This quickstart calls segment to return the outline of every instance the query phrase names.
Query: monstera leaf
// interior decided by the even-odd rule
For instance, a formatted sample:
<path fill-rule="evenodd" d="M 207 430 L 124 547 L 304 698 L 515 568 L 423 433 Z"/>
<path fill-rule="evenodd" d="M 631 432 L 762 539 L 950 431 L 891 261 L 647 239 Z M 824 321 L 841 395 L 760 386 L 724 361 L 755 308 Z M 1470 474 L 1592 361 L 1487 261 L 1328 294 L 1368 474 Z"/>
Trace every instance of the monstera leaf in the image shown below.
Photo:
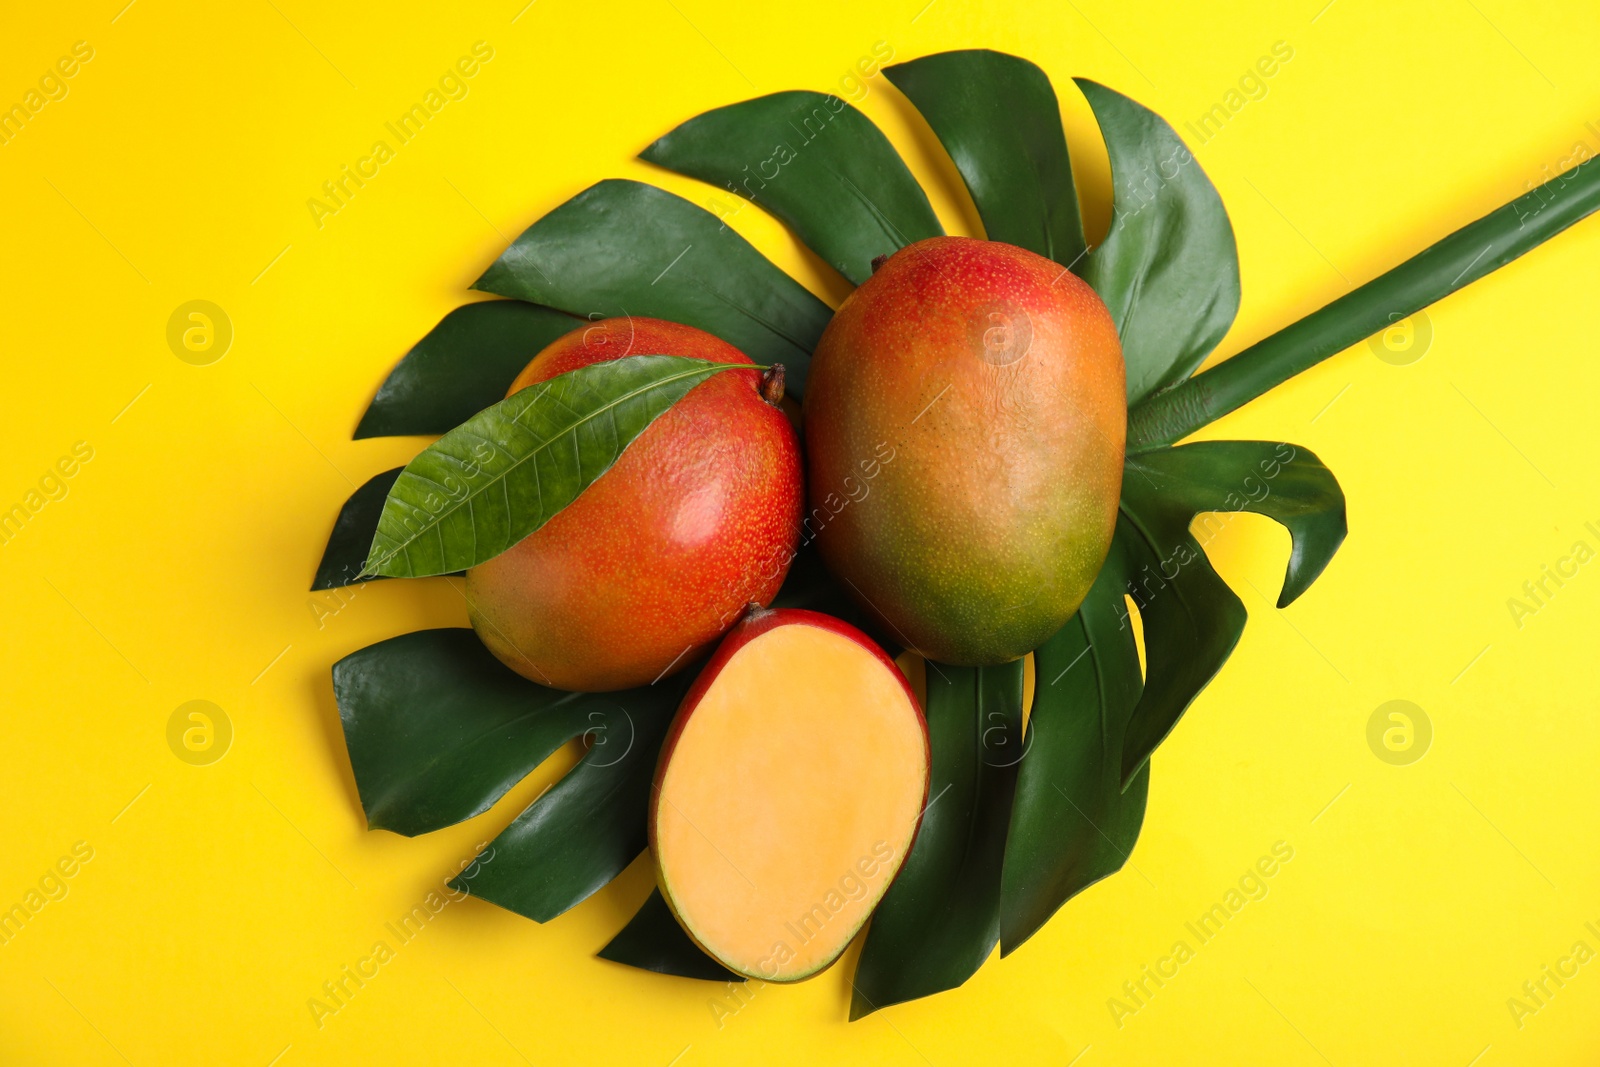
<path fill-rule="evenodd" d="M 637 314 L 684 323 L 724 338 L 759 364 L 784 363 L 791 392 L 801 396 L 810 353 L 832 313 L 824 303 L 776 267 L 713 214 L 669 193 L 635 181 L 613 180 L 598 183 L 530 226 L 474 285 L 480 290 L 539 303 L 591 318 Z"/>
<path fill-rule="evenodd" d="M 783 92 L 710 111 L 683 124 L 641 152 L 642 159 L 742 194 L 786 223 L 803 242 L 850 281 L 858 285 L 871 275 L 871 261 L 922 238 L 944 233 L 925 195 L 885 136 L 858 110 L 836 97 L 813 92 Z"/>
<path fill-rule="evenodd" d="M 474 877 L 462 873 L 451 885 L 537 921 L 547 921 L 565 912 L 611 881 L 647 847 L 646 811 L 658 750 L 685 686 L 682 677 L 624 694 L 600 694 L 611 699 L 604 713 L 586 732 L 591 745 L 576 767 L 519 815 L 480 855 Z"/>
<path fill-rule="evenodd" d="M 1034 706 L 1022 708 L 1022 663 L 979 669 L 926 664 L 934 780 L 919 836 L 869 926 L 853 980 L 851 1017 L 960 986 L 993 952 L 1012 953 L 1078 893 L 1130 863 L 1145 812 L 1153 752 L 1227 660 L 1246 623 L 1244 607 L 1204 554 L 1218 514 L 1251 510 L 1284 524 L 1293 544 L 1278 607 L 1293 603 L 1326 568 L 1346 534 L 1344 496 L 1331 472 L 1306 449 L 1281 442 L 1179 441 L 1290 377 L 1511 261 L 1600 207 L 1600 160 L 1571 169 L 1323 308 L 1196 375 L 1229 330 L 1240 303 L 1239 272 L 1231 223 L 1213 184 L 1170 125 L 1135 101 L 1097 82 L 1075 79 L 1098 124 L 1112 168 L 1111 232 L 1089 249 L 1052 81 L 1027 59 L 975 49 L 923 57 L 883 72 L 926 120 L 971 194 L 988 237 L 1037 251 L 1088 280 L 1112 311 L 1128 365 L 1128 450 L 1116 533 L 1105 566 L 1077 613 L 1034 653 Z M 708 211 L 643 182 L 602 180 L 535 222 L 483 273 L 475 288 L 510 299 L 460 307 L 417 344 L 380 388 L 356 435 L 443 434 L 405 469 L 374 476 L 342 509 L 314 583 L 320 589 L 379 575 L 435 575 L 468 566 L 514 543 L 582 491 L 654 417 L 711 369 L 649 354 L 502 400 L 519 367 L 552 338 L 597 317 L 646 314 L 689 324 L 723 337 L 761 364 L 783 363 L 796 395 L 831 310 Z M 339 661 L 334 687 L 368 824 L 412 835 L 479 815 L 563 742 L 582 736 L 588 748 L 577 766 L 501 831 L 456 886 L 541 922 L 563 913 L 610 880 L 645 848 L 645 813 L 657 748 L 692 668 L 673 682 L 617 694 L 563 694 L 528 683 L 498 665 L 464 629 L 394 637 Z M 728 105 L 684 122 L 644 149 L 645 160 L 747 197 L 852 283 L 867 278 L 873 258 L 942 231 L 928 200 L 887 138 L 859 111 L 835 97 L 799 90 Z M 726 981 L 653 894 L 600 956 L 666 975 Z M 853 616 L 855 608 L 806 544 L 776 602 Z M 1147 661 L 1141 677 L 1134 627 L 1141 628 Z"/>
<path fill-rule="evenodd" d="M 499 663 L 470 629 L 439 629 L 406 634 L 372 645 L 340 660 L 333 668 L 334 687 L 351 761 L 369 826 L 412 836 L 436 830 L 482 813 L 558 748 L 574 738 L 604 736 L 617 712 L 633 706 L 657 715 L 670 690 L 606 694 L 574 693 L 547 688 L 526 680 Z"/>
<path fill-rule="evenodd" d="M 1009 954 L 1035 932 L 1073 895 L 1121 869 L 1132 851 L 1144 818 L 1148 776 L 1143 770 L 1125 792 L 1122 785 L 1122 739 L 1143 688 L 1132 618 L 1124 602 L 1130 568 L 1119 540 L 1074 619 L 1035 652 L 1035 696 L 1016 787 L 1001 880 L 1000 934 L 1002 954 Z"/>
<path fill-rule="evenodd" d="M 675 919 L 659 890 L 655 889 L 630 921 L 598 954 L 600 958 L 668 975 L 716 981 L 743 981 L 742 977 L 728 970 L 701 951 Z"/>
<path fill-rule="evenodd" d="M 1126 97 L 1087 79 L 1076 79 L 1096 115 L 1110 156 L 1114 191 L 1110 234 L 1090 255 L 1083 276 L 1105 301 L 1117 324 L 1127 366 L 1127 392 L 1130 405 L 1192 373 L 1221 340 L 1236 316 L 1240 295 L 1237 255 L 1231 225 L 1216 191 L 1182 141 L 1162 119 Z"/>
<path fill-rule="evenodd" d="M 312 591 L 326 590 L 383 577 L 365 572 L 366 561 L 389 492 L 404 469 L 395 468 L 374 476 L 355 491 L 342 507 L 311 586 Z"/>
<path fill-rule="evenodd" d="M 1047 75 L 1034 64 L 1001 52 L 977 50 L 937 54 L 887 68 L 883 73 L 915 105 L 948 152 L 977 207 L 987 238 L 1024 247 L 1070 268 L 1078 267 L 1087 249 L 1079 205 L 1056 97 Z"/>
<path fill-rule="evenodd" d="M 927 662 L 927 718 L 933 760 L 928 801 L 916 839 L 903 867 L 874 913 L 853 982 L 852 1019 L 893 1004 L 957 987 L 981 966 L 998 942 L 1000 922 L 1000 876 L 1018 767 L 1025 757 L 1022 725 L 1023 661 L 989 668 L 954 667 Z"/>
<path fill-rule="evenodd" d="M 442 435 L 500 399 L 532 356 L 556 339 L 582 325 L 582 320 L 562 312 L 521 301 L 491 300 L 462 306 L 450 312 L 407 354 L 384 381 L 355 431 L 355 439 L 396 435 Z"/>

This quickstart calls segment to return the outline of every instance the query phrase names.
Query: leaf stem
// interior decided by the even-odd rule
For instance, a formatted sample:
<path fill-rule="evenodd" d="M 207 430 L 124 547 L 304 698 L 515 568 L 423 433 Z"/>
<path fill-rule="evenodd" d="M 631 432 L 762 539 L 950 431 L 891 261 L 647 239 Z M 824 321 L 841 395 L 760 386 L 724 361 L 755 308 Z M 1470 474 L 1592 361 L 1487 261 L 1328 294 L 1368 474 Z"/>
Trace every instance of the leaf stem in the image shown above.
<path fill-rule="evenodd" d="M 1176 442 L 1325 359 L 1500 268 L 1600 208 L 1600 160 L 1587 160 L 1466 226 L 1403 263 L 1213 367 L 1161 393 L 1154 394 L 1130 412 L 1128 451 L 1147 449 Z"/>

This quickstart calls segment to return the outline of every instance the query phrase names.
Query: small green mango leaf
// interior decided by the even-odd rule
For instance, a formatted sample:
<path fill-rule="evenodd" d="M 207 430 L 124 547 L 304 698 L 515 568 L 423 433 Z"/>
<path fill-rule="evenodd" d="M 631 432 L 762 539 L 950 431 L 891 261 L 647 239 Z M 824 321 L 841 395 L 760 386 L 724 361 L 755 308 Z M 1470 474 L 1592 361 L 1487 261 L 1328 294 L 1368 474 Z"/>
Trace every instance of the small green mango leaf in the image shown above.
<path fill-rule="evenodd" d="M 759 364 L 784 363 L 790 393 L 801 396 L 811 352 L 833 313 L 827 305 L 783 272 L 714 215 L 680 197 L 640 182 L 613 178 L 590 187 L 531 225 L 474 285 L 476 289 L 542 304 L 586 317 L 643 315 L 697 327 L 725 339 Z"/>
<path fill-rule="evenodd" d="M 1109 307 L 1118 328 L 1127 369 L 1127 396 L 1130 405 L 1191 375 L 1223 338 L 1238 312 L 1240 289 L 1236 244 L 1229 219 L 1218 194 L 1187 147 L 1160 116 L 1103 85 L 1081 78 L 1075 79 L 1093 109 L 1109 152 L 1114 192 L 1110 231 L 1105 241 L 1090 252 L 1082 274 Z"/>
<path fill-rule="evenodd" d="M 852 1021 L 884 1007 L 958 987 L 982 965 L 998 942 L 1002 863 L 1018 764 L 1024 760 L 1022 721 L 1023 660 L 995 667 L 971 668 L 927 662 L 927 715 L 932 753 L 930 794 L 919 831 L 906 862 L 874 913 L 853 978 Z"/>
<path fill-rule="evenodd" d="M 1192 513 L 1249 511 L 1265 515 L 1283 524 L 1292 536 L 1292 549 L 1278 606 L 1284 608 L 1306 590 L 1325 569 L 1347 534 L 1345 498 L 1334 474 L 1308 449 L 1286 443 L 1246 441 L 1207 441 L 1171 448 L 1161 448 L 1128 456 L 1125 479 L 1142 478 L 1170 505 Z"/>
<path fill-rule="evenodd" d="M 1002 955 L 1008 955 L 1029 938 L 1074 895 L 1125 866 L 1142 826 L 1148 788 L 1148 767 L 1140 768 L 1126 793 L 1122 788 L 1122 736 L 1143 689 L 1134 630 L 1124 597 L 1128 572 L 1117 544 L 1079 610 L 1059 632 L 1035 651 L 1035 685 L 1027 752 L 1020 765 L 1002 872 L 1000 921 Z"/>
<path fill-rule="evenodd" d="M 342 506 L 311 585 L 311 591 L 321 591 L 384 577 L 363 571 L 388 493 L 404 468 L 395 468 L 374 476 L 354 492 Z"/>
<path fill-rule="evenodd" d="M 645 149 L 640 157 L 668 169 L 725 188 L 748 199 L 783 221 L 808 247 L 856 285 L 871 275 L 871 260 L 924 238 L 942 235 L 943 230 L 924 193 L 884 134 L 862 113 L 835 95 L 787 90 L 708 111 L 680 125 Z"/>
<path fill-rule="evenodd" d="M 646 848 L 648 799 L 660 745 L 688 682 L 679 678 L 625 692 L 597 695 L 609 699 L 610 708 L 586 730 L 591 747 L 574 769 L 536 800 L 478 854 L 476 865 L 453 879 L 450 886 L 542 923 L 555 918 L 610 882 Z"/>
<path fill-rule="evenodd" d="M 385 436 L 442 434 L 503 398 L 519 372 L 549 343 L 584 323 L 564 312 L 519 301 L 484 301 L 455 308 L 408 352 L 382 384 L 354 433 L 355 440 Z"/>
<path fill-rule="evenodd" d="M 634 694 L 597 694 L 566 692 L 537 685 L 500 664 L 469 628 L 449 628 L 414 632 L 380 642 L 340 659 L 333 667 L 334 689 L 351 763 L 369 827 L 414 836 L 452 825 L 485 811 L 565 742 L 605 725 L 617 707 L 642 698 Z"/>
<path fill-rule="evenodd" d="M 599 958 L 672 976 L 724 982 L 743 982 L 745 978 L 726 969 L 697 946 L 673 916 L 659 889 L 653 889 L 650 896 L 624 928 L 597 954 Z"/>
<path fill-rule="evenodd" d="M 1033 63 L 1005 53 L 978 49 L 939 53 L 885 68 L 883 72 L 921 113 L 953 161 L 977 207 L 987 238 L 1024 247 L 1070 268 L 1079 268 L 1087 246 L 1057 99 L 1047 74 Z"/>
<path fill-rule="evenodd" d="M 587 365 L 523 389 L 449 432 L 407 464 L 387 496 L 368 557 L 365 571 L 396 577 L 419 577 L 464 570 L 504 552 L 547 522 L 611 467 L 625 448 L 661 414 L 709 375 L 729 370 L 751 376 L 753 389 L 758 385 L 757 367 L 663 355 L 639 355 Z"/>
<path fill-rule="evenodd" d="M 1145 687 L 1127 726 L 1122 753 L 1122 783 L 1125 791 L 1189 705 L 1216 674 L 1239 641 L 1247 616 L 1242 602 L 1212 568 L 1203 550 L 1187 530 L 1193 512 L 1171 503 L 1136 477 L 1125 479 L 1116 536 L 1128 561 L 1128 591 L 1138 607 L 1146 651 Z"/>

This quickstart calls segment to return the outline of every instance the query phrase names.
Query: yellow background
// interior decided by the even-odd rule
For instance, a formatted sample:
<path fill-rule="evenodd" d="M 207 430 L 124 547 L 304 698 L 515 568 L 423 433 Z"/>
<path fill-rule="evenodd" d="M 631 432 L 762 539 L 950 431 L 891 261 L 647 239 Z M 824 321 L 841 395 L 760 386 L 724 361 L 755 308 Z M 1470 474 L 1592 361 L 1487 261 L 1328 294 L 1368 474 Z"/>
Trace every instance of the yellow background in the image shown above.
<path fill-rule="evenodd" d="M 420 440 L 349 440 L 384 373 L 526 224 L 601 177 L 643 177 L 704 203 L 713 191 L 632 160 L 651 138 L 706 108 L 782 88 L 830 89 L 881 40 L 900 58 L 983 45 L 1031 57 L 1056 81 L 1092 225 L 1105 226 L 1106 160 L 1070 75 L 1093 76 L 1152 106 L 1186 133 L 1229 208 L 1238 238 L 1245 298 L 1223 357 L 1424 247 L 1600 142 L 1592 4 L 1543 5 L 1536 20 L 1508 0 L 1309 0 L 1281 6 L 894 0 L 774 6 L 706 0 L 371 5 L 357 12 L 294 0 L 11 6 L 0 41 L 0 103 L 18 100 L 80 39 L 95 56 L 1 153 L 1 505 L 20 501 L 78 440 L 95 455 L 0 553 L 5 706 L 0 906 L 19 900 L 79 840 L 95 850 L 69 886 L 0 951 L 0 1061 L 7 1064 L 710 1063 L 1582 1064 L 1600 1055 L 1600 962 L 1590 962 L 1519 1028 L 1506 1002 L 1600 923 L 1600 736 L 1594 688 L 1600 565 L 1588 565 L 1519 629 L 1506 602 L 1581 539 L 1600 549 L 1594 334 L 1600 222 L 1589 221 L 1429 312 L 1435 337 L 1421 360 L 1395 367 L 1360 344 L 1206 432 L 1309 445 L 1337 472 L 1349 499 L 1350 538 L 1319 583 L 1286 613 L 1272 608 L 1289 541 L 1265 519 L 1240 517 L 1211 546 L 1252 617 L 1236 655 L 1156 756 L 1148 820 L 1129 869 L 1081 896 L 1009 960 L 992 959 L 963 989 L 846 1024 L 847 967 L 796 988 L 767 988 L 719 1028 L 709 1002 L 721 987 L 641 973 L 592 958 L 648 891 L 642 867 L 545 927 L 472 899 L 449 907 L 320 1029 L 306 1003 L 518 812 L 555 772 L 538 773 L 483 817 L 415 841 L 365 830 L 338 727 L 328 667 L 350 651 L 404 630 L 465 623 L 461 597 L 444 581 L 380 583 L 341 597 L 305 592 L 337 509 L 355 484 L 412 456 Z M 320 229 L 305 205 L 480 39 L 495 55 L 428 127 Z M 1106 1006 L 1279 840 L 1295 850 L 1253 903 L 1120 1028 Z M 880 75 L 860 105 L 904 151 L 951 232 L 977 232 L 974 212 L 925 128 Z M 226 357 L 205 367 L 179 361 L 164 340 L 169 315 L 192 298 L 224 307 L 236 334 Z M 1391 699 L 1414 700 L 1433 722 L 1432 750 L 1409 767 L 1382 763 L 1365 741 L 1368 716 Z M 233 723 L 232 750 L 210 767 L 185 765 L 166 744 L 168 717 L 191 699 L 215 701 Z M 828 300 L 843 289 L 772 220 L 746 207 L 731 224 Z M 1186 130 L 1281 40 L 1295 56 L 1205 145 Z"/>

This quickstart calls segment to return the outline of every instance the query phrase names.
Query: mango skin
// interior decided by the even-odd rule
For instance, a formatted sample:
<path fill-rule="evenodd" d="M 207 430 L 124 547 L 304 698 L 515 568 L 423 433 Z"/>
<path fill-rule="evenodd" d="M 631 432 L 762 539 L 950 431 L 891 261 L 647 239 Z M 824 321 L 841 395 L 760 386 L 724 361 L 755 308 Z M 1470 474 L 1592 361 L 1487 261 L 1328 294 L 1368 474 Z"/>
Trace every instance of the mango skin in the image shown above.
<path fill-rule="evenodd" d="M 1125 366 L 1112 315 L 1090 287 L 1060 265 L 1016 246 L 961 237 L 938 237 L 911 244 L 891 257 L 840 306 L 813 355 L 803 409 L 809 496 L 801 540 L 816 539 L 824 561 L 889 633 L 929 659 L 956 665 L 993 665 L 1022 657 L 1054 634 L 1075 613 L 1105 560 L 1115 526 L 1123 469 L 1126 427 Z"/>
<path fill-rule="evenodd" d="M 577 367 L 631 355 L 676 355 L 750 367 L 712 375 L 655 420 L 574 502 L 509 550 L 467 571 L 465 589 L 471 624 L 490 651 L 513 670 L 540 684 L 566 690 L 607 691 L 647 685 L 692 663 L 733 625 L 751 602 L 766 605 L 779 589 L 795 551 L 804 493 L 798 439 L 784 412 L 761 397 L 761 373 L 739 349 L 699 329 L 661 320 L 627 316 L 582 325 L 540 351 L 513 383 L 507 395 Z"/>

